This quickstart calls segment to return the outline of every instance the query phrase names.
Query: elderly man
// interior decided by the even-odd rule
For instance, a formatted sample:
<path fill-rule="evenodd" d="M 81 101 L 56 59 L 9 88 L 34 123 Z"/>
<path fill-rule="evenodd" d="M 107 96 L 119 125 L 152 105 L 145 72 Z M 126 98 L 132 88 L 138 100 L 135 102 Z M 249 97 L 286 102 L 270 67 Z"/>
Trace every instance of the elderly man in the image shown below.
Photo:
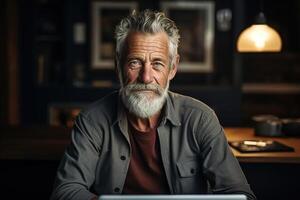
<path fill-rule="evenodd" d="M 178 29 L 175 24 L 162 13 L 147 10 L 140 13 L 134 13 L 122 20 L 116 29 L 116 65 L 121 85 L 121 89 L 97 101 L 80 113 L 76 120 L 72 133 L 71 143 L 66 150 L 59 167 L 51 199 L 95 199 L 102 194 L 201 194 L 205 193 L 226 194 L 245 194 L 250 200 L 255 198 L 237 161 L 230 150 L 222 128 L 213 110 L 203 103 L 195 99 L 168 91 L 170 80 L 175 76 L 179 61 L 177 50 L 179 39 Z"/>

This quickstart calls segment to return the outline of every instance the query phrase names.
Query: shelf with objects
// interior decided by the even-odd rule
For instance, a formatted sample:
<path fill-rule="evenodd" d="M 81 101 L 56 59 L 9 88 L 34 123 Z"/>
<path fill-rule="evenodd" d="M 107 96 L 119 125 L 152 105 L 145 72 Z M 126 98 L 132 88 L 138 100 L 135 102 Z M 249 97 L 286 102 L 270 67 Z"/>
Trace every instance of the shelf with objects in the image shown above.
<path fill-rule="evenodd" d="M 300 102 L 300 64 L 299 53 L 288 53 L 282 52 L 280 53 L 268 53 L 246 54 L 242 55 L 243 59 L 243 73 L 242 96 L 242 106 L 243 120 L 248 123 L 250 122 L 252 116 L 260 114 L 270 114 L 286 118 L 300 118 L 300 107 L 298 102 Z"/>
<path fill-rule="evenodd" d="M 63 22 L 63 15 L 64 3 L 59 1 L 35 1 L 34 4 L 33 12 L 36 19 L 32 21 L 34 31 L 33 36 L 33 47 L 35 74 L 35 81 L 37 86 L 57 85 L 61 85 L 65 83 L 65 54 L 64 50 L 65 46 L 65 32 Z"/>
<path fill-rule="evenodd" d="M 19 8 L 20 21 L 19 26 L 20 32 L 19 36 L 20 46 L 19 55 L 20 53 L 21 89 L 20 93 L 21 105 L 21 124 L 37 124 L 45 117 L 41 117 L 46 110 L 41 108 L 44 96 L 41 95 L 40 90 L 52 97 L 53 98 L 59 98 L 60 94 L 59 93 L 59 88 L 66 88 L 67 82 L 67 75 L 68 71 L 66 65 L 66 55 L 65 51 L 66 45 L 66 39 L 64 23 L 65 19 L 64 13 L 65 9 L 65 1 L 52 0 L 48 1 L 38 0 L 32 0 L 24 2 L 20 2 L 20 10 Z M 50 95 L 51 89 L 58 89 L 58 90 Z"/>

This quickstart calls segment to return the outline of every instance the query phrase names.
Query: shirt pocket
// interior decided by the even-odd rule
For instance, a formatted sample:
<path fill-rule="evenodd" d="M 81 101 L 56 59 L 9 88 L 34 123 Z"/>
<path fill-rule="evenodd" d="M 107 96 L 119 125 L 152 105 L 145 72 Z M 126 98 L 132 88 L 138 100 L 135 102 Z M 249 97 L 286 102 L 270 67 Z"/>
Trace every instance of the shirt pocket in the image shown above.
<path fill-rule="evenodd" d="M 177 162 L 178 178 L 176 181 L 176 193 L 181 194 L 194 194 L 205 193 L 207 190 L 207 183 L 204 178 L 201 171 L 202 169 L 200 160 L 196 158 L 192 159 L 179 161 Z"/>
<path fill-rule="evenodd" d="M 182 178 L 187 178 L 197 176 L 195 175 L 199 174 L 200 170 L 201 169 L 199 160 L 195 159 L 179 161 L 177 164 L 177 167 L 179 175 Z"/>

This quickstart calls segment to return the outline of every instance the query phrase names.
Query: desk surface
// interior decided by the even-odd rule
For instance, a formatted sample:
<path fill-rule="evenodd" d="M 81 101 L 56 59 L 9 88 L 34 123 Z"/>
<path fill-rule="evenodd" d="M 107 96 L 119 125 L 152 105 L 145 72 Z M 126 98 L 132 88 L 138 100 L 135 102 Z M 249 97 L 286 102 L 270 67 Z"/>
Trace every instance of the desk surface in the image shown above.
<path fill-rule="evenodd" d="M 296 138 L 297 137 L 267 137 L 255 136 L 254 134 L 254 130 L 251 128 L 225 128 L 225 133 L 228 140 L 228 141 L 249 140 L 255 140 L 259 139 L 264 140 L 274 140 L 280 142 L 289 146 L 293 147 L 295 151 L 293 152 L 270 152 L 248 153 L 241 153 L 238 151 L 232 148 L 233 153 L 237 157 L 240 162 L 244 162 L 267 163 L 300 163 L 300 137 Z"/>
<path fill-rule="evenodd" d="M 67 144 L 69 143 L 70 133 L 70 129 L 53 128 L 45 129 L 36 128 L 32 129 L 28 128 L 17 128 L 11 129 L 0 130 L 0 159 L 11 160 L 59 160 L 61 157 Z M 228 138 L 228 141 L 247 140 L 256 139 L 272 139 L 281 142 L 294 148 L 295 152 L 250 153 L 241 153 L 234 149 L 231 149 L 240 162 L 270 163 L 274 162 L 281 163 L 300 163 L 300 137 L 296 138 L 295 137 L 281 138 L 259 137 L 255 136 L 252 128 L 225 128 L 226 137 Z"/>

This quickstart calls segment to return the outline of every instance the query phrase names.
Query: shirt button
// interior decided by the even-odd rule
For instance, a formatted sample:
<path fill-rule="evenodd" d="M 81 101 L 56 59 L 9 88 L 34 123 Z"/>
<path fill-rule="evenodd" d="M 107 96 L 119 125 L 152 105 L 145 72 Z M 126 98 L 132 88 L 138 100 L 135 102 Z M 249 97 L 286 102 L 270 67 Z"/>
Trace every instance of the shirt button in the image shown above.
<path fill-rule="evenodd" d="M 122 155 L 120 158 L 122 160 L 126 160 L 126 157 Z"/>
<path fill-rule="evenodd" d="M 120 188 L 116 187 L 115 189 L 114 187 L 114 192 L 116 192 L 116 193 L 120 192 Z"/>

